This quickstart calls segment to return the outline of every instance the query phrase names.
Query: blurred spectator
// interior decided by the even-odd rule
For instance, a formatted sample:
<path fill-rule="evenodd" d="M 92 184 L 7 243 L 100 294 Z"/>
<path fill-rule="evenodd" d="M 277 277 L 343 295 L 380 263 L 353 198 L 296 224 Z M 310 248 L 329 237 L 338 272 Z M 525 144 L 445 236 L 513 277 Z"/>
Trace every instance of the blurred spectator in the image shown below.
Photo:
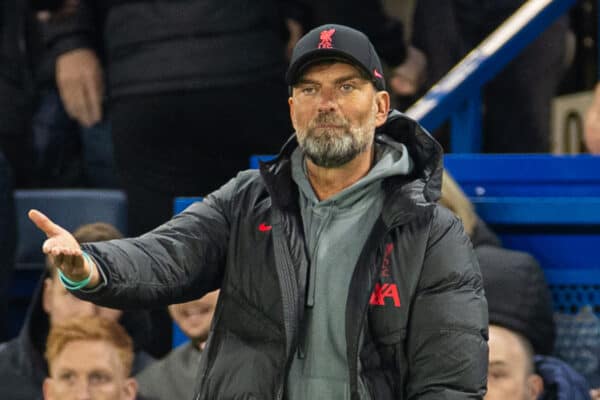
<path fill-rule="evenodd" d="M 269 0 L 259 3 L 242 0 L 230 1 L 143 2 L 135 1 L 103 2 L 81 0 L 73 13 L 48 20 L 44 34 L 50 52 L 56 55 L 56 82 L 68 114 L 84 125 L 90 125 L 100 120 L 104 112 L 101 102 L 105 86 L 110 98 L 110 114 L 117 164 L 129 201 L 129 235 L 139 235 L 171 218 L 173 196 L 204 195 L 221 186 L 241 169 L 247 168 L 249 154 L 273 153 L 292 131 L 285 102 L 287 90 L 282 78 L 285 66 L 285 21 L 282 10 L 294 10 L 289 1 Z"/>
<path fill-rule="evenodd" d="M 541 268 L 533 258 L 527 254 L 487 245 L 474 247 L 480 263 L 488 304 L 490 325 L 488 387 L 488 393 L 485 400 L 506 399 L 529 399 L 552 400 L 556 399 L 585 400 L 589 399 L 589 387 L 584 378 L 566 363 L 551 356 L 555 338 L 551 295 Z"/>
<path fill-rule="evenodd" d="M 50 329 L 45 353 L 50 376 L 43 381 L 44 400 L 77 400 L 81 399 L 100 400 L 134 400 L 136 396 L 137 384 L 131 373 L 133 357 L 133 345 L 132 340 L 124 329 L 114 321 L 96 317 L 72 318 Z"/>
<path fill-rule="evenodd" d="M 136 353 L 133 370 L 138 372 L 154 360 L 138 347 L 144 345 L 150 324 L 147 312 L 140 311 L 123 313 L 122 311 L 98 306 L 78 299 L 69 293 L 61 283 L 54 268 L 49 267 L 43 274 L 30 305 L 22 331 L 18 337 L 0 346 L 0 399 L 40 399 L 43 379 L 47 376 L 47 366 L 43 356 L 49 329 L 64 322 L 71 317 L 98 316 L 114 321 L 118 320 L 127 328 L 134 338 L 136 345 Z M 75 231 L 74 236 L 80 242 L 108 240 L 121 237 L 120 233 L 111 225 L 100 223 L 83 225 Z M 21 385 L 13 385 L 15 381 L 25 383 Z"/>
<path fill-rule="evenodd" d="M 593 101 L 585 116 L 585 134 L 584 136 L 586 145 L 589 152 L 593 154 L 600 154 L 600 84 L 596 84 Z"/>
<path fill-rule="evenodd" d="M 307 31 L 317 26 L 329 23 L 334 23 L 350 26 L 363 32 L 370 38 L 378 54 L 391 70 L 389 78 L 389 88 L 392 93 L 405 96 L 414 95 L 419 87 L 425 80 L 426 59 L 424 53 L 415 47 L 411 46 L 405 38 L 403 24 L 398 20 L 386 14 L 381 0 L 331 0 L 327 1 L 307 0 L 301 0 L 308 8 L 309 14 L 305 22 Z"/>
<path fill-rule="evenodd" d="M 567 65 L 567 17 L 562 17 L 545 31 L 486 85 L 482 94 L 484 102 L 483 135 L 483 151 L 489 153 L 515 153 L 548 152 L 550 148 L 550 105 Z M 415 9 L 413 39 L 414 45 L 425 53 L 428 61 L 426 91 L 430 88 L 469 52 L 491 33 L 526 1 L 522 0 L 483 1 L 479 0 L 453 0 L 440 2 L 435 0 L 419 0 Z"/>
<path fill-rule="evenodd" d="M 8 340 L 8 334 L 6 326 L 11 276 L 14 266 L 14 262 L 16 247 L 16 219 L 13 200 L 12 179 L 11 168 L 0 150 L 0 256 L 0 341 Z"/>
<path fill-rule="evenodd" d="M 55 78 L 55 68 L 56 54 L 44 47 L 44 40 L 47 30 L 47 23 L 52 18 L 60 20 L 76 10 L 78 0 L 52 1 L 38 0 L 34 6 L 37 10 L 32 14 L 27 44 L 35 86 L 36 98 L 32 124 L 33 146 L 39 185 L 45 187 L 85 186 L 100 188 L 112 188 L 118 186 L 110 126 L 105 116 L 99 121 L 81 123 L 69 117 L 59 96 Z"/>
<path fill-rule="evenodd" d="M 541 377 L 535 373 L 533 357 L 531 346 L 524 337 L 515 332 L 497 325 L 491 325 L 489 329 L 489 346 L 488 389 L 485 400 L 504 400 L 508 399 L 519 400 L 536 400 L 543 391 L 543 382 Z"/>
<path fill-rule="evenodd" d="M 172 351 L 164 358 L 145 369 L 136 376 L 139 384 L 139 393 L 145 397 L 155 400 L 187 400 L 193 398 L 195 385 L 197 381 L 200 364 L 200 358 L 208 338 L 218 296 L 218 291 L 214 291 L 205 295 L 201 299 L 181 304 L 176 304 L 169 306 L 169 312 L 176 323 L 190 340 Z"/>

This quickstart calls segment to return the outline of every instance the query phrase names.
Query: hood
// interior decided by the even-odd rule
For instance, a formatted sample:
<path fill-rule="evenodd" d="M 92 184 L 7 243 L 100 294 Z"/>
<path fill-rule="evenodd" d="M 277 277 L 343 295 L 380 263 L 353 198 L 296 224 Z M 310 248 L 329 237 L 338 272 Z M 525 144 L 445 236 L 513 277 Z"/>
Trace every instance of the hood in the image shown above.
<path fill-rule="evenodd" d="M 46 364 L 43 355 L 45 351 L 45 343 L 49 328 L 49 322 L 48 317 L 43 309 L 42 302 L 42 294 L 44 281 L 48 274 L 45 269 L 37 284 L 32 296 L 21 331 L 17 339 L 19 348 L 16 368 L 24 372 L 25 375 L 31 375 L 41 381 L 47 374 Z"/>
<path fill-rule="evenodd" d="M 375 133 L 376 141 L 397 148 L 405 146 L 407 150 L 413 165 L 412 171 L 408 176 L 402 175 L 391 176 L 385 180 L 387 188 L 390 192 L 400 191 L 416 203 L 422 203 L 435 202 L 440 198 L 443 167 L 443 151 L 441 145 L 422 127 L 415 121 L 396 110 L 392 110 L 388 115 L 386 123 L 377 129 Z M 261 174 L 273 199 L 273 203 L 283 209 L 294 208 L 297 197 L 298 189 L 291 181 L 291 158 L 294 151 L 298 146 L 295 133 L 284 145 L 276 158 L 268 162 L 260 162 Z M 275 187 L 283 187 L 290 190 L 274 190 Z"/>
<path fill-rule="evenodd" d="M 563 361 L 553 357 L 536 355 L 535 358 L 535 367 L 536 373 L 540 375 L 544 382 L 544 391 L 539 400 L 589 400 L 590 396 L 589 392 L 590 388 L 585 378 Z"/>
<path fill-rule="evenodd" d="M 409 156 L 405 146 L 401 144 L 390 146 L 384 143 L 378 135 L 376 140 L 374 165 L 368 173 L 356 182 L 325 200 L 319 200 L 316 195 L 309 180 L 303 153 L 299 147 L 295 149 L 292 155 L 292 176 L 305 198 L 312 204 L 318 204 L 322 207 L 326 207 L 334 204 L 339 209 L 350 208 L 360 202 L 365 198 L 370 196 L 372 189 L 384 179 L 393 176 L 398 175 L 407 176 L 412 170 L 412 161 Z"/>
<path fill-rule="evenodd" d="M 379 139 L 389 138 L 394 142 L 404 144 L 414 164 L 414 168 L 411 176 L 414 180 L 410 185 L 406 185 L 404 191 L 418 202 L 435 202 L 440 199 L 443 168 L 443 150 L 440 144 L 417 122 L 396 110 L 392 110 L 389 114 L 386 123 L 376 130 L 376 134 Z"/>

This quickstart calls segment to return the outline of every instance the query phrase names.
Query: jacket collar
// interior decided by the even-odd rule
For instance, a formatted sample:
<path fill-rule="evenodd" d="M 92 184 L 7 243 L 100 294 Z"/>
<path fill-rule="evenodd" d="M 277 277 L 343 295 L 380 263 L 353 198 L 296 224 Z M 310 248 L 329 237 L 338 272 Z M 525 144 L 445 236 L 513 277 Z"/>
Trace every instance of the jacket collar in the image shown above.
<path fill-rule="evenodd" d="M 384 210 L 384 218 L 389 224 L 413 214 L 418 203 L 426 203 L 438 201 L 441 193 L 441 183 L 443 167 L 442 160 L 443 151 L 439 143 L 415 121 L 393 109 L 389 114 L 386 123 L 376 130 L 375 140 L 391 146 L 397 146 L 400 142 L 406 146 L 415 166 L 412 174 L 406 177 L 398 176 L 389 178 L 384 181 L 384 187 L 388 199 L 394 201 L 387 201 Z M 275 159 L 267 162 L 260 162 L 260 173 L 272 198 L 273 205 L 284 210 L 297 210 L 298 189 L 291 177 L 291 155 L 298 145 L 295 134 L 288 139 Z M 400 197 L 406 201 L 398 201 Z"/>

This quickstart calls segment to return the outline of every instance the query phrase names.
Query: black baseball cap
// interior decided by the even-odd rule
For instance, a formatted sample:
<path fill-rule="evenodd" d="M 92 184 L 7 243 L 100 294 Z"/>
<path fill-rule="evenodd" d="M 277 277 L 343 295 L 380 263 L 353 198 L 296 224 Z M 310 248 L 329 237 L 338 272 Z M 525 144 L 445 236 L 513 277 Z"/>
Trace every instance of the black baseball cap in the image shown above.
<path fill-rule="evenodd" d="M 293 86 L 298 80 L 307 67 L 317 61 L 330 60 L 336 60 L 345 61 L 361 70 L 369 77 L 378 90 L 385 90 L 385 81 L 380 60 L 371 42 L 365 34 L 347 26 L 332 24 L 327 24 L 313 29 L 301 38 L 294 48 L 286 76 L 286 81 L 289 86 Z"/>

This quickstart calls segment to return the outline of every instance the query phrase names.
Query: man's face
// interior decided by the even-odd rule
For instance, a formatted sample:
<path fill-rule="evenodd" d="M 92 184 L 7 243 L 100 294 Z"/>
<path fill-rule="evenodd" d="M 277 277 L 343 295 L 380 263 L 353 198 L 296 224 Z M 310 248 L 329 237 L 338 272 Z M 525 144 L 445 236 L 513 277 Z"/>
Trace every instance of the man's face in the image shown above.
<path fill-rule="evenodd" d="M 46 278 L 44 283 L 43 300 L 43 307 L 49 317 L 51 326 L 58 324 L 70 318 L 88 316 L 98 316 L 116 321 L 120 318 L 122 311 L 98 306 L 92 303 L 78 299 L 65 289 L 59 280 L 58 276 L 57 274 L 52 278 Z"/>
<path fill-rule="evenodd" d="M 504 400 L 508 399 L 521 400 L 535 400 L 544 388 L 540 377 L 532 372 L 530 355 L 527 351 L 518 335 L 502 327 L 492 325 L 489 329 L 489 343 L 488 391 L 484 400 Z"/>
<path fill-rule="evenodd" d="M 120 359 L 116 348 L 106 341 L 92 340 L 80 340 L 68 343 L 52 362 L 50 366 L 50 377 L 44 381 L 43 390 L 45 400 L 132 400 L 136 398 L 137 385 L 134 379 L 128 378 L 124 367 Z"/>
<path fill-rule="evenodd" d="M 309 67 L 294 87 L 292 95 L 289 100 L 291 120 L 296 131 L 298 141 L 306 156 L 315 164 L 322 167 L 333 168 L 342 166 L 352 160 L 359 154 L 370 149 L 372 145 L 375 129 L 384 123 L 389 109 L 389 95 L 385 92 L 377 92 L 370 81 L 364 79 L 358 70 L 349 64 L 338 62 L 335 63 L 319 64 Z"/>
<path fill-rule="evenodd" d="M 176 304 L 169 306 L 169 312 L 174 320 L 185 334 L 187 336 L 194 341 L 200 344 L 206 341 L 208 337 L 211 323 L 214 313 L 219 291 L 214 291 L 207 294 L 200 299 L 182 304 Z"/>

